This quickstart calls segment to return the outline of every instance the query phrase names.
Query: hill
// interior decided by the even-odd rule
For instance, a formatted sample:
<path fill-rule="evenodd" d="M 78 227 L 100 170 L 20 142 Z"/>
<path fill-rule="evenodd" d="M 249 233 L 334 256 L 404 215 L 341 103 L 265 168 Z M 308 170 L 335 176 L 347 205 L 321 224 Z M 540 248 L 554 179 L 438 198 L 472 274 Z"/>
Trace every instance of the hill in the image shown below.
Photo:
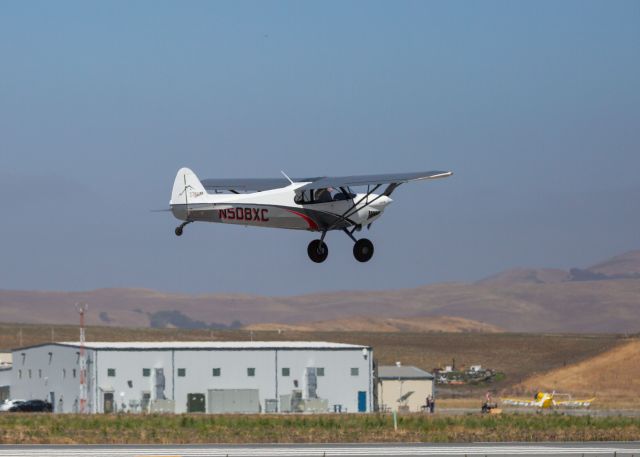
<path fill-rule="evenodd" d="M 395 318 L 381 318 L 362 316 L 355 316 L 347 318 L 296 324 L 262 323 L 249 325 L 243 328 L 250 330 L 276 331 L 280 330 L 295 331 L 343 331 L 376 332 L 473 332 L 494 333 L 504 331 L 500 328 L 489 324 L 462 318 L 445 316 L 407 318 L 403 319 Z"/>
<path fill-rule="evenodd" d="M 564 282 L 570 280 L 570 273 L 560 269 L 543 269 L 521 268 L 513 268 L 481 280 L 476 283 L 480 285 L 495 286 L 508 286 L 521 283 L 544 284 Z"/>
<path fill-rule="evenodd" d="M 587 359 L 581 362 L 562 367 L 540 374 L 534 375 L 515 386 L 514 391 L 530 393 L 538 390 L 555 391 L 562 393 L 571 393 L 575 398 L 580 396 L 587 397 L 596 396 L 598 403 L 598 407 L 640 407 L 640 399 L 629 395 L 630 392 L 640 393 L 640 340 L 634 340 Z"/>
<path fill-rule="evenodd" d="M 636 251 L 631 251 L 617 256 L 588 268 L 588 270 L 596 274 L 602 274 L 609 278 L 636 278 L 640 277 L 640 250 Z"/>
<path fill-rule="evenodd" d="M 343 291 L 284 297 L 270 297 L 235 294 L 190 295 L 165 293 L 143 289 L 101 289 L 83 292 L 52 292 L 0 290 L 0 319 L 7 322 L 60 324 L 77 321 L 73 303 L 89 302 L 88 324 L 137 327 L 227 328 L 266 323 L 294 325 L 322 321 L 326 324 L 314 324 L 310 328 L 327 328 L 332 323 L 346 329 L 344 319 L 357 329 L 366 330 L 401 328 L 407 322 L 381 323 L 381 319 L 397 319 L 422 323 L 407 327 L 416 329 L 437 318 L 449 319 L 440 321 L 448 330 L 477 331 L 485 324 L 487 330 L 499 328 L 514 332 L 608 332 L 631 333 L 640 330 L 640 251 L 634 251 L 605 261 L 588 268 L 566 271 L 554 269 L 524 269 L 510 270 L 475 283 L 450 283 L 429 285 L 412 289 L 384 291 Z M 453 317 L 476 322 L 472 326 L 452 321 Z"/>

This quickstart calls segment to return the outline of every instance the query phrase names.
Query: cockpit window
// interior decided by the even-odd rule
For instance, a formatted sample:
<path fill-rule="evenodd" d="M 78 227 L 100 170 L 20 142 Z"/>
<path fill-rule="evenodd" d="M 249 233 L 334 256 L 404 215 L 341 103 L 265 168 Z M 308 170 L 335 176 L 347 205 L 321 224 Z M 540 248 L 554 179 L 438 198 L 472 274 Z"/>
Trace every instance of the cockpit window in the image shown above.
<path fill-rule="evenodd" d="M 306 190 L 301 193 L 296 193 L 294 200 L 296 204 L 306 204 L 313 203 L 313 192 L 308 190 Z"/>
<path fill-rule="evenodd" d="M 338 188 L 325 188 L 306 190 L 299 194 L 296 194 L 294 201 L 298 204 L 306 204 L 327 203 L 335 201 L 351 200 L 355 198 L 355 194 L 347 187 L 342 187 Z"/>

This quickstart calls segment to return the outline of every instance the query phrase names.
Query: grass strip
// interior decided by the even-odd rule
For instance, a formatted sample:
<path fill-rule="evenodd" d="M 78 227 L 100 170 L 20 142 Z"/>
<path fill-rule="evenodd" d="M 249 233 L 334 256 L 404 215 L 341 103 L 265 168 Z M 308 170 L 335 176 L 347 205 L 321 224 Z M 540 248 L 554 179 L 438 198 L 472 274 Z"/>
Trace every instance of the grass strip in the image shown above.
<path fill-rule="evenodd" d="M 522 414 L 447 416 L 408 415 L 399 417 L 399 429 L 394 433 L 392 416 L 379 414 L 307 415 L 97 415 L 91 416 L 39 414 L 0 414 L 0 444 L 157 444 L 240 443 L 289 443 L 432 442 L 436 443 L 489 441 L 493 442 L 512 441 L 636 441 L 640 436 L 640 418 L 616 416 L 612 417 L 568 416 L 557 414 Z"/>

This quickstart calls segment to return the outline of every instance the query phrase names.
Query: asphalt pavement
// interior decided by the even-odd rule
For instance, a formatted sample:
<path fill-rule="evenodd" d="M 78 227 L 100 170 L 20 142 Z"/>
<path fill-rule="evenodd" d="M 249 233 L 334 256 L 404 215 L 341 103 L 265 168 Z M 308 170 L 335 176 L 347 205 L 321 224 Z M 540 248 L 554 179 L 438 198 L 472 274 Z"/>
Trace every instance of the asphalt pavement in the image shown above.
<path fill-rule="evenodd" d="M 294 456 L 308 457 L 355 456 L 488 456 L 550 456 L 576 455 L 589 456 L 640 457 L 640 442 L 622 443 L 601 442 L 579 443 L 566 443 L 484 443 L 462 444 L 331 444 L 297 445 L 182 445 L 169 446 L 87 445 L 0 445 L 0 457 L 87 456 L 105 457 L 168 456 L 197 457 L 254 457 L 258 456 L 271 457 Z"/>

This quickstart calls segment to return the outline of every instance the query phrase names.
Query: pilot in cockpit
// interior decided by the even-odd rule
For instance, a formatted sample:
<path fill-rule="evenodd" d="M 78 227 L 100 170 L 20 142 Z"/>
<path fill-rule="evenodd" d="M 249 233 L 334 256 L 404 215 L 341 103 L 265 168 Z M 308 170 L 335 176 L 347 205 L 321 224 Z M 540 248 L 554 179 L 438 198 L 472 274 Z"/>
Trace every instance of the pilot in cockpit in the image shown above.
<path fill-rule="evenodd" d="M 314 197 L 315 202 L 319 203 L 323 203 L 330 202 L 332 201 L 331 191 L 334 189 L 328 188 L 322 188 L 316 190 Z"/>

